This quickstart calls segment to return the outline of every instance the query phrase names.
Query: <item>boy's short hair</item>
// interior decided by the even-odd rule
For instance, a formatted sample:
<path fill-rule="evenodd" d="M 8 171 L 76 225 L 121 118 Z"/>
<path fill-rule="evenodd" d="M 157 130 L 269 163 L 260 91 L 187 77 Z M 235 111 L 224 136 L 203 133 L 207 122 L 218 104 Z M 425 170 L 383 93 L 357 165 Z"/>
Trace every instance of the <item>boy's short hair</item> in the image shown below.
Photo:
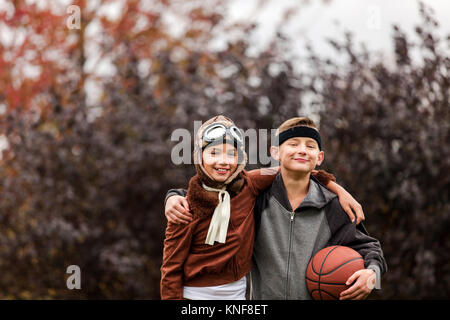
<path fill-rule="evenodd" d="M 277 129 L 276 134 L 278 135 L 283 132 L 289 129 L 300 126 L 304 126 L 312 128 L 318 131 L 317 127 L 313 120 L 307 117 L 294 117 L 287 120 L 280 125 Z"/>

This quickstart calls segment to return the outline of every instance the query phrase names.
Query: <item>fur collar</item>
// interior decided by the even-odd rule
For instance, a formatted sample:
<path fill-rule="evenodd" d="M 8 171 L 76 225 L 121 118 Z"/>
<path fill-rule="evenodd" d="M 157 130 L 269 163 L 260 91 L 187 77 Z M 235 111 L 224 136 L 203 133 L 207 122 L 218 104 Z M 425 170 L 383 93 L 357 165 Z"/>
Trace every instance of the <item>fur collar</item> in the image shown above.
<path fill-rule="evenodd" d="M 202 183 L 205 183 L 208 187 L 219 188 L 224 187 L 211 184 L 211 181 L 204 181 L 209 179 L 203 179 L 198 173 L 195 176 L 191 178 L 189 184 L 187 192 L 187 200 L 188 200 L 190 209 L 195 217 L 199 218 L 212 216 L 215 209 L 218 204 L 218 192 L 208 191 L 203 188 Z M 240 192 L 245 183 L 245 172 L 242 172 L 228 185 L 226 190 L 230 193 L 230 197 L 233 198 L 236 194 Z"/>

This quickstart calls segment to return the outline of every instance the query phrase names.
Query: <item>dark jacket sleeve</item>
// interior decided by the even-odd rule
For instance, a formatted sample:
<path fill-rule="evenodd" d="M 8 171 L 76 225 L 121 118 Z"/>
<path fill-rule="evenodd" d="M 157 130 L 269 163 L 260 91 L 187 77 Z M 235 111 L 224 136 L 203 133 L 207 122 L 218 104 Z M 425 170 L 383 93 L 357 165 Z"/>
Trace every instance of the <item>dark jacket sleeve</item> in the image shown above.
<path fill-rule="evenodd" d="M 168 198 L 175 195 L 179 195 L 185 197 L 186 197 L 187 193 L 187 190 L 185 189 L 170 189 L 166 194 L 164 202 L 164 208 L 166 204 Z"/>
<path fill-rule="evenodd" d="M 254 239 L 256 240 L 258 235 L 261 222 L 261 216 L 263 208 L 263 204 L 265 197 L 264 192 L 261 192 L 256 198 L 254 209 L 253 211 L 254 215 L 255 235 Z"/>
<path fill-rule="evenodd" d="M 340 205 L 338 198 L 334 198 L 325 208 L 327 218 L 331 233 L 331 237 L 328 244 L 329 246 L 334 245 L 341 245 L 350 247 L 359 253 L 364 259 L 364 267 L 373 269 L 377 274 L 377 281 L 387 270 L 387 266 L 380 243 L 378 240 L 370 236 L 362 223 L 356 226 L 355 222 L 352 223 L 347 215 Z"/>

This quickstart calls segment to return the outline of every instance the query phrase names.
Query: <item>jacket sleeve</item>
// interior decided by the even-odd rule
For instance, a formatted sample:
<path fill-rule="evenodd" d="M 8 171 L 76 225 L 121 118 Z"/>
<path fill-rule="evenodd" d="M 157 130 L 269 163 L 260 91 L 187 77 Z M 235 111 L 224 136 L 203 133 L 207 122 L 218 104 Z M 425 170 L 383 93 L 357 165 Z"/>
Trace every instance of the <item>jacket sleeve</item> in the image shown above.
<path fill-rule="evenodd" d="M 169 189 L 167 193 L 166 194 L 164 202 L 164 208 L 166 204 L 168 198 L 175 195 L 179 195 L 185 197 L 186 197 L 187 193 L 187 190 L 185 189 Z"/>
<path fill-rule="evenodd" d="M 331 233 L 331 237 L 327 245 L 341 245 L 350 247 L 359 253 L 360 253 L 364 260 L 365 267 L 372 269 L 376 272 L 377 278 L 376 288 L 380 289 L 380 278 L 387 270 L 387 266 L 380 243 L 378 240 L 370 236 L 362 223 L 356 226 L 355 222 L 351 222 L 348 216 L 339 204 L 338 198 L 334 198 L 326 207 L 325 210 Z"/>
<path fill-rule="evenodd" d="M 280 167 L 271 167 L 269 168 L 263 168 L 252 170 L 247 172 L 248 177 L 250 178 L 253 184 L 256 194 L 269 187 L 272 183 L 276 176 L 280 171 Z M 330 181 L 336 182 L 336 179 L 334 175 L 323 170 L 313 170 L 312 174 L 316 179 L 319 182 L 326 187 Z M 180 189 L 175 189 L 176 190 L 182 190 Z"/>
<path fill-rule="evenodd" d="M 271 185 L 274 180 L 276 176 L 280 171 L 280 167 L 272 167 L 268 168 L 263 168 L 247 171 L 247 176 L 250 180 L 252 185 L 252 189 L 255 195 L 257 195 L 263 190 L 267 188 Z"/>
<path fill-rule="evenodd" d="M 163 254 L 163 262 L 161 268 L 161 278 L 160 289 L 161 299 L 165 300 L 170 299 L 183 299 L 183 274 L 184 264 L 189 253 L 191 244 L 193 231 L 198 220 L 195 220 L 186 225 L 182 224 L 179 225 L 168 222 L 166 229 L 165 236 Z"/>

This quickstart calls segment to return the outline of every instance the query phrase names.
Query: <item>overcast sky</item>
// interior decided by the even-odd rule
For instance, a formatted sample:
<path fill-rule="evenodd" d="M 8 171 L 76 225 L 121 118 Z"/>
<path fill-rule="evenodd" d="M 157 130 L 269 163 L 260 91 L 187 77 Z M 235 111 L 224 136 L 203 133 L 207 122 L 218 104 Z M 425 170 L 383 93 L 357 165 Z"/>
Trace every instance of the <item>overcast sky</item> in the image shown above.
<path fill-rule="evenodd" d="M 334 52 L 327 43 L 325 38 L 341 39 L 345 31 L 351 31 L 354 35 L 356 42 L 363 42 L 370 51 L 376 51 L 387 55 L 383 58 L 388 62 L 392 59 L 392 25 L 397 24 L 409 35 L 413 36 L 414 26 L 420 23 L 418 0 L 291 0 L 228 0 L 227 12 L 223 12 L 225 25 L 240 21 L 257 21 L 258 27 L 249 40 L 254 53 L 263 48 L 273 37 L 277 28 L 281 27 L 282 32 L 292 39 L 291 43 L 294 53 L 300 56 L 305 53 L 304 49 L 307 42 L 313 46 L 317 53 L 330 55 Z M 440 24 L 439 31 L 441 36 L 450 34 L 450 0 L 422 0 L 425 4 L 433 9 L 435 16 Z M 124 0 L 112 0 L 102 7 L 98 14 L 105 15 L 116 19 L 122 13 Z M 95 68 L 106 76 L 112 75 L 107 64 L 94 58 L 87 60 L 85 68 L 88 73 L 97 63 L 104 64 Z M 38 4 L 51 3 L 52 8 L 58 8 L 64 12 L 64 8 L 71 4 L 72 0 L 26 0 Z M 165 12 L 166 19 L 175 33 L 181 33 L 184 25 L 177 17 Z M 227 39 L 233 36 L 232 34 L 219 34 L 214 39 L 212 48 L 223 48 Z M 12 41 L 12 34 L 5 29 L 0 20 L 0 41 Z M 94 35 L 99 29 L 100 24 L 95 22 L 89 24 L 86 35 Z M 297 12 L 287 21 L 283 17 L 283 12 L 290 8 L 298 8 Z M 150 0 L 141 0 L 145 8 L 154 8 L 157 2 Z M 89 0 L 88 7 L 93 8 L 102 0 Z M 6 0 L 0 0 L 0 11 L 7 9 Z M 95 55 L 96 48 L 92 48 L 87 54 Z"/>
<path fill-rule="evenodd" d="M 325 38 L 341 39 L 345 31 L 350 31 L 354 34 L 356 42 L 364 42 L 369 50 L 387 54 L 392 51 L 392 25 L 397 24 L 409 35 L 414 36 L 414 27 L 420 23 L 419 10 L 419 2 L 415 0 L 397 0 L 393 1 L 385 0 L 332 0 L 325 3 L 319 0 L 313 1 L 285 0 L 267 1 L 263 7 L 257 10 L 259 0 L 249 0 L 245 1 L 233 0 L 230 6 L 229 19 L 234 20 L 256 18 L 259 27 L 252 40 L 252 44 L 256 47 L 264 47 L 280 25 L 282 31 L 292 38 L 292 43 L 300 55 L 308 41 L 319 53 L 328 54 L 332 53 L 330 46 L 326 43 Z M 435 16 L 440 24 L 439 33 L 442 36 L 450 34 L 450 0 L 424 0 L 423 2 L 434 10 Z M 297 4 L 299 8 L 298 13 L 287 22 L 283 21 L 282 12 L 287 8 L 295 7 Z"/>

